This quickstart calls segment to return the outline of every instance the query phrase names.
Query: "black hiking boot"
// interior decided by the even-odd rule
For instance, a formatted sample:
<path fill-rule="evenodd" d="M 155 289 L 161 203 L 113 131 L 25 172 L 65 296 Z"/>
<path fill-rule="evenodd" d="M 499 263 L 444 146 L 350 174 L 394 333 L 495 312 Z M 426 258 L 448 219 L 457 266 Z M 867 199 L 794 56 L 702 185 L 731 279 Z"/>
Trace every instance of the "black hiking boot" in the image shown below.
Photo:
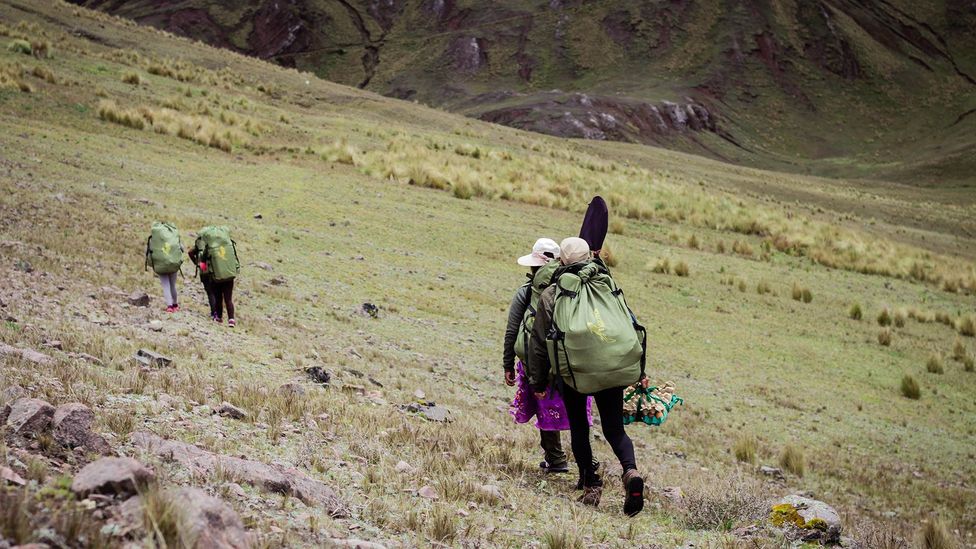
<path fill-rule="evenodd" d="M 544 472 L 548 474 L 553 473 L 567 473 L 569 470 L 568 465 L 568 461 L 561 464 L 550 464 L 545 461 L 541 461 L 539 466 Z"/>
<path fill-rule="evenodd" d="M 622 479 L 625 491 L 625 498 L 623 510 L 626 515 L 632 517 L 640 513 L 644 505 L 644 480 L 636 469 L 631 469 L 623 474 Z"/>
<path fill-rule="evenodd" d="M 583 493 L 578 500 L 585 505 L 598 507 L 602 496 L 603 484 L 601 477 L 594 469 L 587 469 L 584 473 Z"/>
<path fill-rule="evenodd" d="M 582 490 L 584 487 L 584 479 L 585 469 L 581 468 L 579 470 L 579 479 L 575 490 Z M 596 460 L 593 460 L 592 465 L 592 470 L 598 473 L 601 466 L 600 462 Z"/>

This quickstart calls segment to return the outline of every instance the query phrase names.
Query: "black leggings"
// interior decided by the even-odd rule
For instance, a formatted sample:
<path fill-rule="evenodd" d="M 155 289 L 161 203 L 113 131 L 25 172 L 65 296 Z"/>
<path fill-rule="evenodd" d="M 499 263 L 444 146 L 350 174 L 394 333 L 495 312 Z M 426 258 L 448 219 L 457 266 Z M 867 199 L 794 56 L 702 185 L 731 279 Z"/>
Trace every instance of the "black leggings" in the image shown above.
<path fill-rule="evenodd" d="M 612 448 L 621 465 L 624 472 L 636 468 L 636 463 L 633 443 L 625 431 L 623 421 L 623 397 L 624 387 L 603 390 L 593 394 L 601 419 L 603 435 Z M 591 464 L 593 460 L 586 410 L 586 401 L 587 397 L 562 382 L 563 395 L 571 430 L 571 442 L 575 460 L 579 464 Z"/>
<path fill-rule="evenodd" d="M 215 315 L 219 318 L 223 318 L 223 308 L 226 303 L 226 305 L 228 319 L 235 319 L 235 312 L 232 298 L 233 294 L 234 279 L 211 282 L 215 299 Z"/>
<path fill-rule="evenodd" d="M 211 276 L 201 276 L 201 281 L 207 295 L 211 317 L 216 316 L 217 306 L 217 297 L 214 288 L 214 283 Z"/>

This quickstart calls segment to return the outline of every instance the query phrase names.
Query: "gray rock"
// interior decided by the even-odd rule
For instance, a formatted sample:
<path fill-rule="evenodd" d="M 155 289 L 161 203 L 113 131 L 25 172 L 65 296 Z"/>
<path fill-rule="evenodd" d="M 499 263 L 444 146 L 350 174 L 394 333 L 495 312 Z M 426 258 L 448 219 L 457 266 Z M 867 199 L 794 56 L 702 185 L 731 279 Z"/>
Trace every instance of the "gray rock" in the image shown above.
<path fill-rule="evenodd" d="M 0 466 L 0 480 L 13 485 L 22 486 L 26 485 L 27 481 L 10 468 L 5 466 Z"/>
<path fill-rule="evenodd" d="M 128 297 L 128 303 L 133 306 L 140 307 L 148 307 L 150 304 L 150 296 L 146 293 L 137 291 L 132 293 Z"/>
<path fill-rule="evenodd" d="M 781 480 L 785 479 L 785 476 L 781 468 L 763 465 L 759 470 L 761 474 Z"/>
<path fill-rule="evenodd" d="M 12 430 L 15 435 L 24 436 L 33 436 L 47 430 L 50 426 L 55 410 L 48 402 L 39 399 L 21 398 L 11 403 L 6 419 L 6 423 Z"/>
<path fill-rule="evenodd" d="M 227 402 L 223 402 L 219 407 L 217 411 L 219 415 L 235 419 L 242 420 L 247 418 L 248 414 L 243 410 Z"/>
<path fill-rule="evenodd" d="M 18 356 L 24 360 L 28 361 L 41 366 L 51 366 L 54 362 L 49 356 L 30 349 L 21 349 L 0 342 L 0 356 Z"/>
<path fill-rule="evenodd" d="M 14 268 L 19 271 L 26 273 L 31 273 L 35 270 L 29 261 L 25 260 L 21 259 L 22 260 L 17 260 L 14 264 Z"/>
<path fill-rule="evenodd" d="M 298 498 L 307 505 L 323 506 L 334 518 L 344 515 L 344 509 L 335 493 L 331 488 L 319 481 L 309 477 L 298 469 L 281 464 L 271 464 L 229 456 L 215 454 L 193 445 L 171 440 L 166 440 L 151 433 L 138 432 L 129 437 L 133 444 L 166 460 L 170 460 L 197 474 L 211 474 L 219 467 L 227 474 L 240 481 L 270 492 L 289 495 Z"/>
<path fill-rule="evenodd" d="M 82 447 L 90 451 L 104 455 L 108 455 L 112 453 L 111 447 L 103 437 L 91 430 L 94 419 L 94 414 L 86 405 L 79 403 L 69 403 L 58 407 L 55 411 L 53 421 L 53 435 L 56 441 L 65 446 L 72 448 Z"/>
<path fill-rule="evenodd" d="M 155 352 L 144 349 L 139 349 L 133 358 L 136 363 L 141 366 L 154 367 L 164 367 L 172 365 L 173 360 Z"/>
<path fill-rule="evenodd" d="M 163 323 L 159 320 L 152 320 L 147 325 L 148 329 L 154 332 L 162 332 L 163 328 Z"/>
<path fill-rule="evenodd" d="M 186 536 L 183 540 L 190 547 L 203 547 L 221 549 L 241 549 L 250 547 L 251 541 L 237 512 L 222 500 L 211 496 L 197 488 L 184 487 L 173 490 L 167 490 L 165 495 L 169 499 L 179 503 L 175 507 L 180 525 L 180 533 Z"/>
<path fill-rule="evenodd" d="M 77 353 L 73 352 L 66 355 L 70 358 L 80 360 L 99 366 L 104 366 L 104 362 L 98 358 L 86 353 Z"/>
<path fill-rule="evenodd" d="M 75 477 L 71 486 L 71 491 L 83 498 L 93 494 L 102 494 L 133 495 L 141 488 L 153 480 L 155 475 L 138 461 L 132 458 L 124 457 L 103 457 L 85 466 Z"/>
<path fill-rule="evenodd" d="M 269 283 L 274 286 L 283 286 L 287 285 L 287 280 L 282 276 L 280 275 L 270 279 Z"/>
<path fill-rule="evenodd" d="M 839 514 L 832 507 L 821 501 L 798 495 L 789 495 L 774 504 L 774 517 L 782 511 L 782 506 L 790 506 L 803 521 L 795 525 L 800 531 L 800 538 L 808 541 L 813 540 L 818 540 L 826 543 L 837 544 L 840 540 L 842 526 Z"/>
<path fill-rule="evenodd" d="M 277 390 L 280 395 L 287 396 L 304 396 L 306 391 L 304 387 L 297 383 L 292 382 L 281 385 Z"/>
<path fill-rule="evenodd" d="M 15 384 L 5 388 L 0 394 L 0 402 L 11 402 L 20 398 L 24 398 L 28 395 L 27 391 L 19 385 Z"/>

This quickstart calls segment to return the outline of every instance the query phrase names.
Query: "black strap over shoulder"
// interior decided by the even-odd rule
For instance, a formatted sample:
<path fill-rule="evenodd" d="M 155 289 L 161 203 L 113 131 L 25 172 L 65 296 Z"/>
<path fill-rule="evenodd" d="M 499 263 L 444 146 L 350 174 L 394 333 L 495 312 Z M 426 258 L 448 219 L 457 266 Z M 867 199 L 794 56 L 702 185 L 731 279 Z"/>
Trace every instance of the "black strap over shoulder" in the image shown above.
<path fill-rule="evenodd" d="M 645 372 L 646 368 L 647 344 L 647 332 L 645 327 L 639 324 L 634 320 L 634 329 L 641 335 L 641 340 L 642 352 L 640 362 L 640 379 L 644 379 L 646 376 Z"/>
<path fill-rule="evenodd" d="M 146 247 L 145 268 L 144 270 L 147 272 L 152 260 L 151 255 L 151 240 L 152 236 L 150 235 L 147 239 Z"/>

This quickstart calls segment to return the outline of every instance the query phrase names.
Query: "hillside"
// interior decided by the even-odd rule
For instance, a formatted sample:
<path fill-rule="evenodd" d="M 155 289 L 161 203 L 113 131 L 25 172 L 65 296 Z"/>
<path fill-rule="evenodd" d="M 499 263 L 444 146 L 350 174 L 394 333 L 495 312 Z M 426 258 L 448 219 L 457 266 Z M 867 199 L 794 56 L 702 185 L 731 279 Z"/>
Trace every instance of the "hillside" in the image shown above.
<path fill-rule="evenodd" d="M 653 144 L 747 165 L 828 176 L 894 179 L 914 186 L 971 187 L 976 169 L 971 152 L 976 146 L 976 8 L 971 2 L 883 0 L 691 0 L 659 2 L 549 0 L 486 2 L 459 0 L 315 0 L 228 2 L 201 0 L 176 2 L 88 0 L 81 3 L 215 45 L 318 74 L 323 78 L 502 124 L 560 136 Z"/>
<path fill-rule="evenodd" d="M 0 422 L 0 546 L 39 541 L 52 546 L 192 546 L 195 525 L 173 517 L 211 517 L 259 547 L 347 545 L 357 538 L 391 547 L 784 547 L 792 534 L 768 522 L 771 501 L 804 492 L 837 508 L 849 547 L 914 547 L 919 535 L 942 536 L 958 546 L 973 546 L 976 326 L 976 202 L 964 187 L 920 189 L 876 176 L 869 180 L 832 179 L 755 169 L 639 144 L 557 138 L 496 125 L 342 85 L 63 2 L 0 2 L 0 374 L 0 409 L 19 407 Z M 612 209 L 611 264 L 628 302 L 649 328 L 651 377 L 675 382 L 685 402 L 661 428 L 630 427 L 649 486 L 646 512 L 626 521 L 620 511 L 619 469 L 602 439 L 593 443 L 609 482 L 598 510 L 576 504 L 575 477 L 541 475 L 537 432 L 511 423 L 499 362 L 507 307 L 524 274 L 514 261 L 536 237 L 573 235 L 592 195 L 604 195 Z M 184 246 L 208 223 L 230 226 L 244 265 L 235 290 L 239 324 L 234 330 L 207 320 L 204 291 L 186 264 L 178 313 L 164 313 L 158 282 L 142 265 L 149 224 L 163 218 L 182 228 Z M 136 459 L 155 475 L 136 498 L 122 482 L 91 494 L 81 482 L 98 451 Z M 54 413 L 28 397 L 59 407 L 80 402 L 93 413 L 85 444 L 66 443 L 64 433 L 24 419 L 24 407 Z M 453 423 L 439 423 L 409 410 L 422 399 L 449 409 Z M 132 359 L 141 348 L 167 356 L 172 364 L 142 364 Z M 193 512 L 205 496 L 217 497 L 221 513 Z M 305 373 L 315 366 L 331 375 L 326 386 Z M 375 318 L 364 311 L 365 302 L 379 307 Z"/>

